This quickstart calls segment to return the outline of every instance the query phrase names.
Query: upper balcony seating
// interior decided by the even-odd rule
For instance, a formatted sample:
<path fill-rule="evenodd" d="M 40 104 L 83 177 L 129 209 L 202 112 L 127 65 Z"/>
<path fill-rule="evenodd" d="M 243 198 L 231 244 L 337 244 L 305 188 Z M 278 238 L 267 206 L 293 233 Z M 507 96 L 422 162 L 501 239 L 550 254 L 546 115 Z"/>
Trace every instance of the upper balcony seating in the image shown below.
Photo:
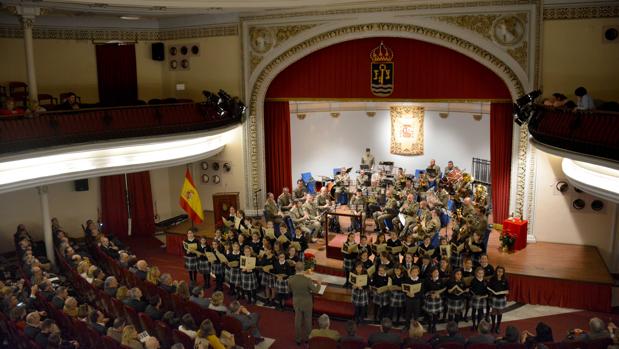
<path fill-rule="evenodd" d="M 213 108 L 203 103 L 185 103 L 179 104 L 145 105 L 140 106 L 62 111 L 42 113 L 32 117 L 21 116 L 17 117 L 0 118 L 0 154 L 11 153 L 53 146 L 66 145 L 96 141 L 169 134 L 206 130 L 231 125 L 242 121 L 240 117 L 228 112 L 223 117 L 219 116 Z"/>
<path fill-rule="evenodd" d="M 558 148 L 583 154 L 608 159 L 614 161 L 619 161 L 619 113 L 606 111 L 575 111 L 537 106 L 536 113 L 529 122 L 529 131 L 535 140 L 541 143 Z"/>

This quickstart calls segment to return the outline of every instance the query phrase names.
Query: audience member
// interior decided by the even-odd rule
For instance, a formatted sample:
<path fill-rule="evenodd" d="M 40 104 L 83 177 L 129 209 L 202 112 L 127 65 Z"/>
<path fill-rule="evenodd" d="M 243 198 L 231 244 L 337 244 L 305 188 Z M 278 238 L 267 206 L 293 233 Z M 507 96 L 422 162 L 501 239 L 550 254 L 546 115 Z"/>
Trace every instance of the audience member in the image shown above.
<path fill-rule="evenodd" d="M 209 306 L 209 309 L 217 311 L 223 313 L 228 313 L 228 308 L 223 304 L 224 302 L 224 296 L 223 292 L 219 291 L 217 291 L 212 294 Z"/>
<path fill-rule="evenodd" d="M 253 313 L 249 312 L 247 308 L 243 306 L 237 301 L 232 301 L 229 306 L 229 315 L 234 318 L 238 320 L 241 324 L 244 331 L 251 329 L 252 330 L 252 334 L 256 339 L 261 340 L 262 338 L 258 328 L 259 326 L 260 313 Z M 327 316 L 327 322 L 329 320 Z"/>
<path fill-rule="evenodd" d="M 149 301 L 149 305 L 145 308 L 145 313 L 154 320 L 161 320 L 163 314 L 161 310 L 160 310 L 162 302 L 161 298 L 157 295 L 150 297 Z"/>
<path fill-rule="evenodd" d="M 160 276 L 159 285 L 159 287 L 163 289 L 169 293 L 176 293 L 176 285 L 174 281 L 169 273 L 165 273 Z"/>
<path fill-rule="evenodd" d="M 328 314 L 321 314 L 318 319 L 318 329 L 314 329 L 309 333 L 309 338 L 320 337 L 325 337 L 330 338 L 336 341 L 340 341 L 340 333 L 335 330 L 330 329 L 330 320 Z"/>
<path fill-rule="evenodd" d="M 197 327 L 193 318 L 190 314 L 186 314 L 182 316 L 181 320 L 181 324 L 178 328 L 178 330 L 184 333 L 192 339 L 195 339 Z"/>
<path fill-rule="evenodd" d="M 406 346 L 425 345 L 428 343 L 422 339 L 425 331 L 422 325 L 417 321 L 411 321 L 408 331 L 408 337 L 405 339 L 404 344 Z"/>
<path fill-rule="evenodd" d="M 447 334 L 442 336 L 436 335 L 431 341 L 434 346 L 440 347 L 441 344 L 448 343 L 466 344 L 466 340 L 459 332 L 458 324 L 454 321 L 449 321 L 446 325 L 446 330 Z"/>
<path fill-rule="evenodd" d="M 345 325 L 346 331 L 346 335 L 340 337 L 340 341 L 344 342 L 345 341 L 350 341 L 365 342 L 365 339 L 357 335 L 356 330 L 357 332 L 357 327 L 356 322 L 352 320 L 348 320 Z"/>
<path fill-rule="evenodd" d="M 26 325 L 23 331 L 26 336 L 34 340 L 37 335 L 40 331 L 40 315 L 37 311 L 29 313 L 26 317 Z"/>
<path fill-rule="evenodd" d="M 132 349 L 144 349 L 144 347 L 138 339 L 138 333 L 133 325 L 128 325 L 123 328 L 121 344 L 128 347 Z"/>
<path fill-rule="evenodd" d="M 142 293 L 140 289 L 136 287 L 134 287 L 129 291 L 128 295 L 129 297 L 123 301 L 124 304 L 132 308 L 137 312 L 142 312 L 146 311 L 147 303 L 142 300 Z"/>
<path fill-rule="evenodd" d="M 183 299 L 184 300 L 189 300 L 190 296 L 189 288 L 188 284 L 184 281 L 180 281 L 177 286 L 176 291 L 176 295 Z"/>
<path fill-rule="evenodd" d="M 610 333 L 607 328 L 603 320 L 597 317 L 594 317 L 589 320 L 589 332 L 585 332 L 579 329 L 573 330 L 571 335 L 575 341 L 587 341 L 601 339 L 610 338 Z"/>
<path fill-rule="evenodd" d="M 495 342 L 495 338 L 490 334 L 490 325 L 486 320 L 481 320 L 478 326 L 478 330 L 479 334 L 475 336 L 470 337 L 467 342 L 468 345 L 477 344 L 492 344 Z"/>
<path fill-rule="evenodd" d="M 217 336 L 213 325 L 210 319 L 205 319 L 200 325 L 200 327 L 196 334 L 194 349 L 207 349 L 211 347 L 214 349 L 225 349 L 225 347 Z"/>
<path fill-rule="evenodd" d="M 74 318 L 76 318 L 78 314 L 78 304 L 77 300 L 73 297 L 68 297 L 65 301 L 63 309 L 63 312 L 68 316 Z"/>
<path fill-rule="evenodd" d="M 554 340 L 552 330 L 547 324 L 543 322 L 539 322 L 536 326 L 536 334 L 534 335 L 528 331 L 523 331 L 521 335 L 522 339 L 521 338 L 521 343 L 526 344 L 530 342 L 532 343 L 536 342 L 540 343 L 549 342 L 553 342 Z"/>
<path fill-rule="evenodd" d="M 80 109 L 80 106 L 77 100 L 77 97 L 75 93 L 69 91 L 68 95 L 61 105 L 57 108 L 60 110 L 75 110 Z"/>
<path fill-rule="evenodd" d="M 157 338 L 152 336 L 147 336 L 144 341 L 144 345 L 145 349 L 160 349 L 160 344 Z"/>
<path fill-rule="evenodd" d="M 591 96 L 589 95 L 587 90 L 583 87 L 581 86 L 576 89 L 574 93 L 577 97 L 577 103 L 576 109 L 579 110 L 591 110 L 595 109 L 595 105 L 593 100 Z"/>
<path fill-rule="evenodd" d="M 24 109 L 20 107 L 16 107 L 14 99 L 9 97 L 5 101 L 4 107 L 0 109 L 0 115 L 6 116 L 15 115 L 19 115 L 24 114 Z"/>
<path fill-rule="evenodd" d="M 145 281 L 147 277 L 148 269 L 148 265 L 146 261 L 144 260 L 140 260 L 135 264 L 136 269 L 134 273 L 137 277 L 143 281 Z"/>
<path fill-rule="evenodd" d="M 107 323 L 109 319 L 106 318 L 102 312 L 97 310 L 93 309 L 89 315 L 90 325 L 92 328 L 102 335 L 106 335 L 107 333 Z"/>
<path fill-rule="evenodd" d="M 495 342 L 497 345 L 506 344 L 510 344 L 519 343 L 520 341 L 520 332 L 516 327 L 512 326 L 508 326 L 505 330 L 505 336 L 496 340 Z"/>
<path fill-rule="evenodd" d="M 157 285 L 159 281 L 159 277 L 161 276 L 161 273 L 158 267 L 154 266 L 152 266 L 148 271 L 147 273 L 146 280 L 147 281 L 153 284 Z"/>
<path fill-rule="evenodd" d="M 48 343 L 48 339 L 51 333 L 52 329 L 52 325 L 54 325 L 54 321 L 51 319 L 45 319 L 45 320 L 41 322 L 40 329 L 39 333 L 37 334 L 35 338 L 35 342 L 42 348 L 46 348 Z"/>
<path fill-rule="evenodd" d="M 118 286 L 115 298 L 122 302 L 129 298 L 129 289 L 125 286 L 124 285 L 119 287 Z"/>
<path fill-rule="evenodd" d="M 121 318 L 116 318 L 111 326 L 107 331 L 106 335 L 112 338 L 116 341 L 120 343 L 122 340 L 123 327 L 125 326 L 125 321 Z"/>
<path fill-rule="evenodd" d="M 162 318 L 162 321 L 167 324 L 172 328 L 177 328 L 180 324 L 180 320 L 175 314 L 173 311 L 168 311 L 166 312 L 165 312 Z"/>
<path fill-rule="evenodd" d="M 390 343 L 400 345 L 402 341 L 399 335 L 395 333 L 390 332 L 392 328 L 392 320 L 386 317 L 381 320 L 381 331 L 371 334 L 368 339 L 368 344 L 371 346 L 378 343 Z"/>
<path fill-rule="evenodd" d="M 105 279 L 104 286 L 104 292 L 110 296 L 111 297 L 115 297 L 116 295 L 117 290 L 119 286 L 117 279 L 113 276 L 109 276 Z"/>
<path fill-rule="evenodd" d="M 206 298 L 204 298 L 204 289 L 201 287 L 197 286 L 192 289 L 192 294 L 189 299 L 192 302 L 198 305 L 202 308 L 204 309 L 208 309 L 210 301 Z"/>

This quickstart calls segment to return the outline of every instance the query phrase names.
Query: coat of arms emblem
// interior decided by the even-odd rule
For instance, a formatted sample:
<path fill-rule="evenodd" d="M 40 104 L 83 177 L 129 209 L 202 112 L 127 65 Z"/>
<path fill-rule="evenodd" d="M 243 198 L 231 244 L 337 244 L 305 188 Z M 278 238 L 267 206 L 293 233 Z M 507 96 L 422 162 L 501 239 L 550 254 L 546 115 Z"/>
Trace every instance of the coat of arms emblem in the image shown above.
<path fill-rule="evenodd" d="M 394 83 L 394 64 L 393 59 L 394 55 L 392 50 L 386 46 L 381 42 L 379 46 L 375 48 L 370 52 L 371 64 L 371 91 L 375 96 L 384 97 L 391 95 L 393 91 Z"/>

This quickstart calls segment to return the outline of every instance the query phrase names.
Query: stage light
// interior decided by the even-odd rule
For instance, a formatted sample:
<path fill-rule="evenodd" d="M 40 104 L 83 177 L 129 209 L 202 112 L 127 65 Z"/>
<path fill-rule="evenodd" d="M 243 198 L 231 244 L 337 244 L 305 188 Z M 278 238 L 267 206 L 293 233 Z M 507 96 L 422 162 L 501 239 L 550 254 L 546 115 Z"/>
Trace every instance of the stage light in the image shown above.
<path fill-rule="evenodd" d="M 577 199 L 572 202 L 572 204 L 573 208 L 577 210 L 582 210 L 585 206 L 586 205 L 584 200 L 582 199 Z"/>
<path fill-rule="evenodd" d="M 533 106 L 533 102 L 542 94 L 541 90 L 534 90 L 529 93 L 518 98 L 513 105 L 513 110 L 512 114 L 514 118 L 514 122 L 521 126 L 527 123 L 537 112 Z"/>
<path fill-rule="evenodd" d="M 567 182 L 563 181 L 558 181 L 556 185 L 556 188 L 559 192 L 564 193 L 569 189 L 569 186 Z"/>
<path fill-rule="evenodd" d="M 534 90 L 527 94 L 522 96 L 517 99 L 516 104 L 521 107 L 522 107 L 531 103 L 542 94 L 541 90 Z"/>
<path fill-rule="evenodd" d="M 592 201 L 591 206 L 592 210 L 597 211 L 599 211 L 603 209 L 604 205 L 603 201 L 597 199 Z"/>

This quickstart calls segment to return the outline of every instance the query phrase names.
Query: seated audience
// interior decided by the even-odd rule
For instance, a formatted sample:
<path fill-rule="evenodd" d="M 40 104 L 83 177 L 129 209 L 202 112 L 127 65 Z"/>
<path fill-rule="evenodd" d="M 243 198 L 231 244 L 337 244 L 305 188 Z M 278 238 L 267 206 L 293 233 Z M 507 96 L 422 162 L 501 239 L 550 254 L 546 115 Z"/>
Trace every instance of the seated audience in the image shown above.
<path fill-rule="evenodd" d="M 181 324 L 178 328 L 178 330 L 184 333 L 192 339 L 195 339 L 196 335 L 197 327 L 193 318 L 190 314 L 186 314 L 182 316 L 181 320 Z"/>
<path fill-rule="evenodd" d="M 223 313 L 228 313 L 228 308 L 223 304 L 224 302 L 224 296 L 223 292 L 219 291 L 215 291 L 212 295 L 210 300 L 209 309 L 217 311 Z"/>
<path fill-rule="evenodd" d="M 187 283 L 184 281 L 180 281 L 177 286 L 176 292 L 175 294 L 184 300 L 189 300 L 190 296 L 189 288 Z"/>
<path fill-rule="evenodd" d="M 169 273 L 165 273 L 160 276 L 159 285 L 159 287 L 163 289 L 169 293 L 175 293 L 176 291 L 176 285 L 174 281 Z"/>
<path fill-rule="evenodd" d="M 63 286 L 59 286 L 56 290 L 56 294 L 55 295 L 52 299 L 52 305 L 57 309 L 63 309 L 65 302 L 65 301 L 68 297 L 68 292 L 67 288 Z"/>
<path fill-rule="evenodd" d="M 95 310 L 93 309 L 89 315 L 90 325 L 92 328 L 102 335 L 106 335 L 107 333 L 107 323 L 109 320 L 104 315 L 101 311 Z"/>
<path fill-rule="evenodd" d="M 495 342 L 495 338 L 490 334 L 490 325 L 486 320 L 481 320 L 478 326 L 478 330 L 479 334 L 475 336 L 470 337 L 467 342 L 467 345 L 478 344 L 492 344 Z"/>
<path fill-rule="evenodd" d="M 459 332 L 458 324 L 454 321 L 449 321 L 446 325 L 446 330 L 447 334 L 442 336 L 438 335 L 431 339 L 431 344 L 437 347 L 445 343 L 453 343 L 462 344 L 462 345 L 466 344 L 466 340 Z"/>
<path fill-rule="evenodd" d="M 115 298 L 121 301 L 122 302 L 129 298 L 129 289 L 125 286 L 124 285 L 119 287 L 118 286 Z"/>
<path fill-rule="evenodd" d="M 162 317 L 162 321 L 167 324 L 172 328 L 177 328 L 180 324 L 180 320 L 175 314 L 173 311 L 166 311 Z"/>
<path fill-rule="evenodd" d="M 138 333 L 133 325 L 128 325 L 123 328 L 121 344 L 128 347 L 132 349 L 144 349 L 144 347 L 138 339 Z"/>
<path fill-rule="evenodd" d="M 505 336 L 496 340 L 495 342 L 497 345 L 506 344 L 511 344 L 520 343 L 520 333 L 518 329 L 516 327 L 512 326 L 508 326 L 505 330 Z"/>
<path fill-rule="evenodd" d="M 2 116 L 19 115 L 24 114 L 25 110 L 24 109 L 20 107 L 16 107 L 14 98 L 8 98 L 5 100 L 4 107 L 0 109 L 0 116 Z"/>
<path fill-rule="evenodd" d="M 192 294 L 189 299 L 192 302 L 198 305 L 204 309 L 208 309 L 210 301 L 206 298 L 204 296 L 204 289 L 201 287 L 197 286 L 192 289 Z"/>
<path fill-rule="evenodd" d="M 124 320 L 120 318 L 116 318 L 113 323 L 112 326 L 107 329 L 107 331 L 106 335 L 112 338 L 116 341 L 120 343 L 122 340 L 122 335 L 125 324 Z"/>
<path fill-rule="evenodd" d="M 40 330 L 38 334 L 37 334 L 35 338 L 35 342 L 42 348 L 46 348 L 48 343 L 48 339 L 52 331 L 52 325 L 54 325 L 54 321 L 51 319 L 47 319 L 43 321 L 42 321 L 40 326 Z"/>
<path fill-rule="evenodd" d="M 357 327 L 356 322 L 352 320 L 348 320 L 345 325 L 346 331 L 346 335 L 340 337 L 340 341 L 343 342 L 348 341 L 365 342 L 365 339 L 357 335 L 356 330 L 357 332 Z"/>
<path fill-rule="evenodd" d="M 140 260 L 136 262 L 134 274 L 140 279 L 144 281 L 146 280 L 148 271 L 148 265 L 146 261 L 144 260 Z"/>
<path fill-rule="evenodd" d="M 40 315 L 37 311 L 29 313 L 26 317 L 26 325 L 23 331 L 26 336 L 31 339 L 34 340 L 37 335 L 40 331 Z"/>
<path fill-rule="evenodd" d="M 161 273 L 158 267 L 154 266 L 152 266 L 148 271 L 147 273 L 146 280 L 147 281 L 153 284 L 157 285 L 158 283 L 159 278 L 161 275 Z"/>
<path fill-rule="evenodd" d="M 408 331 L 408 337 L 405 339 L 404 344 L 406 346 L 425 345 L 428 343 L 422 339 L 425 331 L 422 325 L 417 321 L 411 321 Z"/>
<path fill-rule="evenodd" d="M 528 331 L 523 331 L 521 335 L 521 343 L 525 344 L 530 343 L 536 343 L 553 342 L 554 340 L 552 330 L 546 323 L 540 322 L 536 325 L 536 334 L 534 335 Z"/>
<path fill-rule="evenodd" d="M 577 104 L 576 109 L 579 110 L 591 110 L 595 109 L 595 105 L 593 100 L 591 96 L 589 95 L 587 90 L 583 87 L 582 86 L 577 88 L 574 92 L 577 97 Z"/>
<path fill-rule="evenodd" d="M 318 319 L 318 329 L 314 329 L 309 333 L 309 338 L 320 337 L 325 337 L 330 338 L 338 342 L 340 338 L 340 333 L 335 330 L 330 329 L 330 320 L 328 314 L 322 314 Z"/>
<path fill-rule="evenodd" d="M 147 306 L 146 302 L 142 300 L 142 293 L 140 289 L 136 287 L 135 287 L 130 290 L 129 289 L 128 298 L 123 301 L 124 304 L 132 308 L 138 312 L 144 312 Z"/>
<path fill-rule="evenodd" d="M 152 336 L 149 336 L 144 339 L 144 348 L 147 349 L 160 349 L 160 344 L 157 338 Z"/>
<path fill-rule="evenodd" d="M 68 316 L 74 318 L 76 318 L 78 314 L 78 304 L 77 300 L 73 297 L 68 297 L 65 301 L 63 309 L 63 312 Z"/>
<path fill-rule="evenodd" d="M 111 297 L 115 297 L 117 290 L 119 286 L 117 279 L 113 276 L 109 276 L 105 279 L 104 286 L 104 292 L 110 296 Z"/>
<path fill-rule="evenodd" d="M 209 348 L 218 349 L 224 349 L 225 347 L 217 336 L 213 325 L 210 319 L 205 319 L 201 324 L 199 329 L 196 334 L 194 349 L 205 349 Z"/>
<path fill-rule="evenodd" d="M 610 333 L 607 328 L 603 320 L 597 317 L 594 317 L 589 320 L 589 332 L 585 332 L 579 329 L 576 329 L 572 331 L 574 334 L 573 339 L 577 341 L 588 341 L 593 340 L 610 338 Z"/>
<path fill-rule="evenodd" d="M 75 93 L 71 92 L 70 92 L 65 100 L 58 107 L 59 110 L 76 110 L 80 109 L 80 106 L 77 100 L 77 97 Z"/>
<path fill-rule="evenodd" d="M 389 343 L 393 344 L 400 345 L 402 341 L 400 336 L 396 333 L 390 332 L 392 328 L 392 320 L 386 317 L 381 320 L 381 331 L 371 334 L 368 339 L 368 344 L 371 346 L 378 343 Z"/>
<path fill-rule="evenodd" d="M 161 320 L 163 314 L 160 308 L 161 308 L 162 301 L 160 297 L 157 295 L 150 297 L 149 304 L 146 308 L 144 312 L 150 317 L 154 320 Z"/>

